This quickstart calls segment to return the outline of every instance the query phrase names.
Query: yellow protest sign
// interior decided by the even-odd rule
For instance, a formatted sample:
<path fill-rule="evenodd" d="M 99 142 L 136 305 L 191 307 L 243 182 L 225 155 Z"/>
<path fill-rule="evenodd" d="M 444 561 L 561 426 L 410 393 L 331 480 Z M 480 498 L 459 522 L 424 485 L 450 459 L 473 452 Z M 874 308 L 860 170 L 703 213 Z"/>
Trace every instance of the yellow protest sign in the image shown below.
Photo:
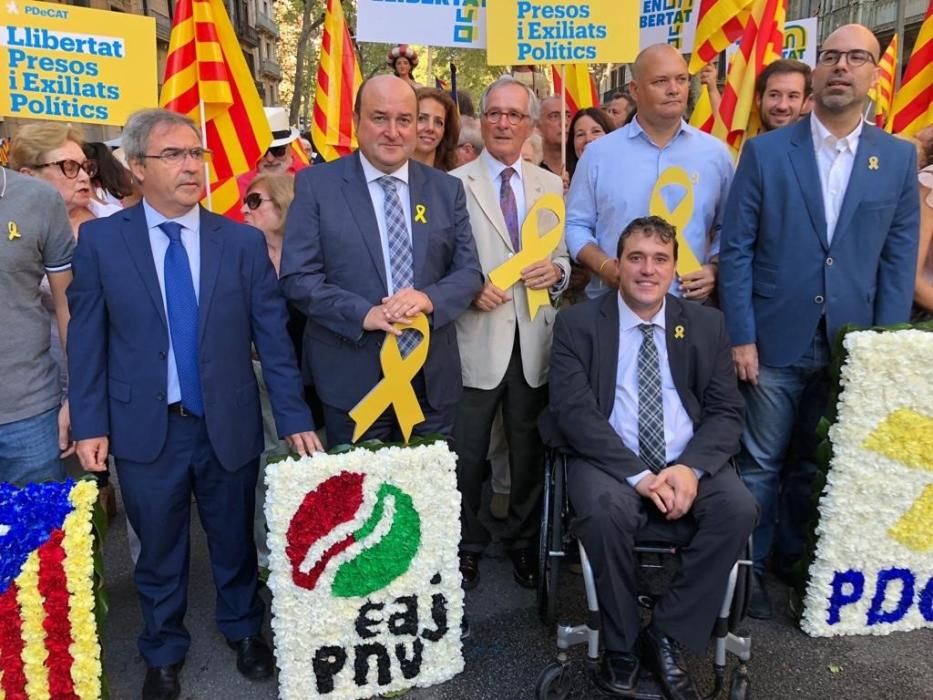
<path fill-rule="evenodd" d="M 380 362 L 383 378 L 349 413 L 350 418 L 356 423 L 352 440 L 356 443 L 389 406 L 393 406 L 406 443 L 409 441 L 413 427 L 425 419 L 411 382 L 426 361 L 430 338 L 430 330 L 427 317 L 423 313 L 415 316 L 409 324 L 394 323 L 395 328 L 400 330 L 411 329 L 419 331 L 422 337 L 408 355 L 403 358 L 399 349 L 397 336 L 387 333 L 380 354 Z"/>
<path fill-rule="evenodd" d="M 0 92 L 0 115 L 30 119 L 122 125 L 134 110 L 157 106 L 157 84 L 155 18 L 30 0 L 3 0 L 0 4 L 0 67 L 3 73 L 3 88 Z"/>
<path fill-rule="evenodd" d="M 522 249 L 488 274 L 490 281 L 501 290 L 505 290 L 521 280 L 521 271 L 532 264 L 549 258 L 560 243 L 564 234 L 565 206 L 562 196 L 553 193 L 548 193 L 537 200 L 526 216 L 521 231 Z M 533 320 L 541 307 L 550 303 L 548 290 L 534 289 L 527 289 L 529 316 Z M 542 236 L 540 232 L 539 215 L 544 210 L 552 211 L 557 218 L 557 223 Z"/>
<path fill-rule="evenodd" d="M 577 63 L 631 63 L 639 52 L 639 25 L 640 3 L 629 0 L 585 0 L 571 3 L 564 0 L 497 0 L 487 4 L 487 61 L 489 65 Z"/>
<path fill-rule="evenodd" d="M 694 194 L 693 183 L 688 173 L 684 169 L 677 166 L 671 166 L 662 172 L 655 184 L 649 201 L 649 213 L 653 216 L 659 216 L 675 227 L 677 232 L 678 250 L 677 273 L 682 276 L 700 269 L 701 263 L 685 238 L 684 231 L 692 218 L 694 207 Z M 662 195 L 662 190 L 668 186 L 679 186 L 684 188 L 685 194 L 678 204 L 671 211 Z"/>

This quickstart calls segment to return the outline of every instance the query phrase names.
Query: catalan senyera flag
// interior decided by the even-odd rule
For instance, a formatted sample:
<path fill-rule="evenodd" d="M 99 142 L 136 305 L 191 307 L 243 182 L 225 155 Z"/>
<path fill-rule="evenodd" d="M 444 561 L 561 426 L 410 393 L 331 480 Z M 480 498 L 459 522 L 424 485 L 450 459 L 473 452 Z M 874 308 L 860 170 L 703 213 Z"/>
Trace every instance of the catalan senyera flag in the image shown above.
<path fill-rule="evenodd" d="M 869 92 L 869 97 L 875 105 L 875 124 L 879 127 L 884 127 L 892 122 L 888 118 L 890 114 L 893 98 L 896 69 L 897 42 L 899 37 L 895 34 L 879 62 L 879 78 L 877 83 Z"/>
<path fill-rule="evenodd" d="M 290 151 L 293 162 L 299 163 L 301 168 L 310 165 L 310 160 L 302 147 L 299 139 L 296 139 L 290 143 Z"/>
<path fill-rule="evenodd" d="M 690 125 L 707 133 L 712 133 L 714 122 L 714 115 L 708 86 L 704 84 L 689 120 Z"/>
<path fill-rule="evenodd" d="M 694 42 L 694 46 L 689 65 L 689 74 L 696 74 L 706 65 L 740 37 L 749 18 L 754 0 L 700 0 Z"/>
<path fill-rule="evenodd" d="M 894 97 L 890 120 L 893 133 L 912 135 L 933 123 L 933 0 L 931 0 L 917 39 L 903 75 L 900 88 Z"/>
<path fill-rule="evenodd" d="M 761 128 L 760 119 L 755 103 L 755 82 L 766 65 L 782 57 L 783 45 L 783 32 L 788 0 L 755 0 L 751 14 L 745 27 L 739 49 L 732 58 L 728 71 L 719 111 L 720 119 L 714 124 L 713 133 L 727 144 L 736 156 L 745 140 L 757 134 Z"/>
<path fill-rule="evenodd" d="M 260 97 L 222 0 L 177 0 L 160 104 L 167 109 L 186 115 L 199 125 L 204 119 L 206 145 L 212 152 L 210 171 L 211 208 L 216 212 L 241 221 L 239 194 L 236 177 L 252 169 L 264 154 L 273 139 Z"/>
<path fill-rule="evenodd" d="M 351 153 L 358 147 L 353 120 L 353 102 L 362 83 L 362 75 L 346 22 L 340 0 L 327 0 L 316 86 L 311 130 L 315 147 L 325 160 L 330 161 Z"/>
<path fill-rule="evenodd" d="M 552 66 L 552 78 L 554 85 L 554 94 L 559 95 L 566 88 L 566 105 L 572 115 L 581 109 L 592 107 L 598 107 L 600 103 L 597 89 L 587 64 L 579 63 L 564 64 L 564 75 L 565 81 L 561 81 L 560 66 Z"/>

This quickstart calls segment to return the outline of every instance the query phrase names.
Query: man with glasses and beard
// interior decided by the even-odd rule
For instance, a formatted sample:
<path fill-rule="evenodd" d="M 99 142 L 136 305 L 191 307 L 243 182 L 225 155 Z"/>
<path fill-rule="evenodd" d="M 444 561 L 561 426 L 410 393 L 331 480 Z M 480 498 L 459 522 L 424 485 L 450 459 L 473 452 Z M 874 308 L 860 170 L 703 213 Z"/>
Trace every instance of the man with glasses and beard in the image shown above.
<path fill-rule="evenodd" d="M 286 174 L 293 175 L 305 167 L 311 167 L 301 162 L 293 151 L 292 143 L 300 138 L 300 132 L 290 125 L 287 110 L 281 107 L 265 107 L 264 110 L 273 138 L 264 155 L 252 169 L 237 178 L 241 201 L 255 177 L 260 174 Z"/>

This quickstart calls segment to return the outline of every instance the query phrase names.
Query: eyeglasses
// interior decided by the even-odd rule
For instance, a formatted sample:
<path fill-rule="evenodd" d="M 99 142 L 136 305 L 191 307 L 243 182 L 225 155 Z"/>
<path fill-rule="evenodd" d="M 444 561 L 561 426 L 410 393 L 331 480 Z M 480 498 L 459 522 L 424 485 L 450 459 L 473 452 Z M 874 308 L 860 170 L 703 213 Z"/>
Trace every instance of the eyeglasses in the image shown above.
<path fill-rule="evenodd" d="M 827 66 L 835 66 L 844 55 L 845 55 L 847 64 L 854 67 L 858 67 L 870 62 L 875 65 L 878 62 L 870 51 L 859 49 L 844 51 L 828 49 L 819 51 L 817 58 L 819 64 Z"/>
<path fill-rule="evenodd" d="M 158 159 L 164 163 L 171 166 L 176 166 L 182 164 L 187 156 L 197 162 L 202 162 L 206 160 L 210 160 L 212 153 L 210 150 L 199 147 L 187 148 L 166 148 L 159 154 L 146 154 L 142 156 L 143 158 Z"/>
<path fill-rule="evenodd" d="M 263 202 L 270 202 L 274 200 L 267 198 L 264 199 L 259 192 L 252 192 L 245 197 L 243 202 L 251 212 L 259 208 Z"/>
<path fill-rule="evenodd" d="M 485 112 L 483 116 L 487 121 L 493 124 L 497 124 L 504 115 L 512 126 L 517 125 L 529 116 L 514 110 L 506 111 L 493 109 Z"/>
<path fill-rule="evenodd" d="M 92 178 L 98 173 L 98 165 L 96 160 L 88 159 L 81 163 L 71 159 L 67 159 L 53 162 L 35 165 L 34 167 L 39 169 L 52 166 L 58 166 L 64 176 L 72 180 L 77 177 L 79 170 L 83 170 L 87 173 L 88 177 Z"/>
<path fill-rule="evenodd" d="M 271 146 L 267 149 L 267 153 L 277 158 L 283 157 L 286 153 L 288 145 L 281 145 L 277 146 Z"/>

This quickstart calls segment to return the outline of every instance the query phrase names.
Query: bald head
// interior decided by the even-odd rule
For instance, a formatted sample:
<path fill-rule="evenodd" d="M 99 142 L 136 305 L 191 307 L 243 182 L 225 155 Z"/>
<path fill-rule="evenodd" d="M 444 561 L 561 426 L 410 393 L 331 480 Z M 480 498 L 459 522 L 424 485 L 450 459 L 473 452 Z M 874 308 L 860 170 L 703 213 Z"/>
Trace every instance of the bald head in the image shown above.
<path fill-rule="evenodd" d="M 852 48 L 861 48 L 869 51 L 877 63 L 880 57 L 880 44 L 871 30 L 864 25 L 856 24 L 848 24 L 840 27 L 827 36 L 820 49 L 836 48 L 836 44 L 844 44 Z"/>
<path fill-rule="evenodd" d="M 814 110 L 822 122 L 831 115 L 838 115 L 847 123 L 862 111 L 869 91 L 878 78 L 879 43 L 872 32 L 866 27 L 858 24 L 847 24 L 830 33 L 820 47 L 817 64 L 812 73 Z"/>
<path fill-rule="evenodd" d="M 669 61 L 682 64 L 685 72 L 687 69 L 687 64 L 678 50 L 667 44 L 656 44 L 647 47 L 638 54 L 631 68 L 633 76 L 633 80 L 638 80 L 645 73 L 646 69 L 653 66 L 659 62 Z"/>
<path fill-rule="evenodd" d="M 671 128 L 681 120 L 686 109 L 690 80 L 686 62 L 677 50 L 666 44 L 657 44 L 646 48 L 639 53 L 632 67 L 633 78 L 630 84 L 630 92 L 637 106 L 638 122 L 644 127 L 649 124 L 662 128 Z"/>
<path fill-rule="evenodd" d="M 416 137 L 417 102 L 416 94 L 410 83 L 391 75 L 380 75 L 367 80 L 361 87 L 357 95 L 354 116 L 360 152 L 377 169 L 389 175 L 405 164 L 415 149 Z"/>
<path fill-rule="evenodd" d="M 385 97 L 402 98 L 410 94 L 413 104 L 413 110 L 417 111 L 417 95 L 415 89 L 410 82 L 401 79 L 393 75 L 381 74 L 365 80 L 361 85 L 356 96 L 354 107 L 354 114 L 359 117 L 363 104 L 365 94 L 367 100 L 378 99 Z"/>

